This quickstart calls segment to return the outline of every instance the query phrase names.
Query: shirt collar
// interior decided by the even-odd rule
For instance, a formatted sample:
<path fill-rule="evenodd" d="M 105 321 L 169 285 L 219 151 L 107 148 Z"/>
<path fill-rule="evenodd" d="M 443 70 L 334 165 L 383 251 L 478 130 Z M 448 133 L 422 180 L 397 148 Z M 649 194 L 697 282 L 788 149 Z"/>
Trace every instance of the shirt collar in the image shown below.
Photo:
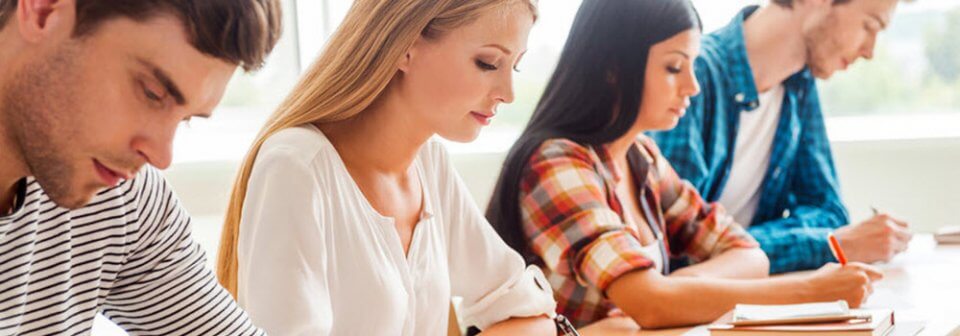
<path fill-rule="evenodd" d="M 729 70 L 726 77 L 727 87 L 731 88 L 730 94 L 732 99 L 743 106 L 749 112 L 759 107 L 759 95 L 753 75 L 747 52 L 743 27 L 745 21 L 758 10 L 760 6 L 752 5 L 744 8 L 734 17 L 728 25 L 711 34 L 712 41 L 704 43 L 714 43 L 722 54 L 722 60 L 726 63 Z M 804 69 L 787 78 L 784 82 L 785 88 L 789 92 L 808 86 L 810 82 L 815 80 L 807 66 Z"/>
<path fill-rule="evenodd" d="M 0 218 L 12 217 L 14 215 L 22 208 L 25 200 L 26 194 L 27 178 L 23 178 L 15 184 L 13 202 L 12 208 L 6 213 L 0 213 Z"/>
<path fill-rule="evenodd" d="M 714 41 L 723 55 L 723 60 L 728 66 L 729 72 L 726 78 L 728 87 L 732 88 L 731 95 L 733 100 L 752 111 L 759 106 L 759 96 L 753 76 L 753 72 L 750 65 L 746 47 L 743 27 L 745 20 L 757 10 L 760 6 L 749 6 L 740 11 L 729 24 L 712 34 Z"/>
<path fill-rule="evenodd" d="M 606 172 L 609 176 L 608 177 L 614 184 L 619 183 L 622 177 L 617 169 L 612 156 L 609 149 L 611 145 L 609 143 L 598 146 L 594 146 L 594 150 L 600 163 Z"/>
<path fill-rule="evenodd" d="M 646 178 L 650 169 L 652 159 L 645 154 L 639 142 L 635 142 L 628 152 L 628 163 L 635 174 L 635 184 L 642 185 L 646 182 Z M 595 152 L 596 152 L 601 164 L 608 174 L 611 181 L 615 184 L 619 183 L 622 179 L 625 172 L 618 170 L 610 153 L 609 148 L 610 144 L 605 144 L 600 146 L 596 146 Z"/>

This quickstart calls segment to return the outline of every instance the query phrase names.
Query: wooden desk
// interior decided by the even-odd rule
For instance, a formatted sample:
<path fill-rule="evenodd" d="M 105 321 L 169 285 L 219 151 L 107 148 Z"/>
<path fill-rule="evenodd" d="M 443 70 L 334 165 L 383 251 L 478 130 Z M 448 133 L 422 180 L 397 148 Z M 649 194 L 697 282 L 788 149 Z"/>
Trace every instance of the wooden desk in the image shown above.
<path fill-rule="evenodd" d="M 882 308 L 892 308 L 899 323 L 915 321 L 925 321 L 926 325 L 920 336 L 960 336 L 960 288 L 960 246 L 936 245 L 931 235 L 916 235 L 907 252 L 894 258 L 890 263 L 877 265 L 885 271 L 885 279 L 875 285 L 875 294 L 868 299 L 865 307 Z M 704 327 L 655 330 L 641 330 L 630 318 L 609 318 L 581 329 L 582 336 L 671 336 L 675 335 L 698 336 L 709 336 L 709 331 Z"/>

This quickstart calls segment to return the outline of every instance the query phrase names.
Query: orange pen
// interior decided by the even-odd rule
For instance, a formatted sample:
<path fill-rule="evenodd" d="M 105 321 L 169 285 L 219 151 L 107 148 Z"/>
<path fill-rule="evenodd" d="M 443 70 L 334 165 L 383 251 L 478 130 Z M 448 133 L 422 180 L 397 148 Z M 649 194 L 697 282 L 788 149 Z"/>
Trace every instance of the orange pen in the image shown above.
<path fill-rule="evenodd" d="M 845 266 L 847 264 L 847 260 L 842 250 L 838 241 L 832 232 L 828 236 L 830 248 L 832 252 L 841 265 Z"/>

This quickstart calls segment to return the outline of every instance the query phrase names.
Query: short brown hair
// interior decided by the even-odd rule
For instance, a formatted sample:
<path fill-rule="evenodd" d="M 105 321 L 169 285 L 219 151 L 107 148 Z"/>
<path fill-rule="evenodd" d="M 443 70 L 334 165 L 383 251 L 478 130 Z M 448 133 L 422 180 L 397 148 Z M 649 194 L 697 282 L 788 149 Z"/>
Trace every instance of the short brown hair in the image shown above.
<path fill-rule="evenodd" d="M 178 17 L 184 25 L 193 46 L 203 53 L 237 65 L 248 71 L 260 68 L 280 37 L 282 30 L 280 0 L 76 0 L 76 24 L 72 35 L 79 37 L 92 33 L 101 24 L 110 19 L 125 17 L 141 22 L 161 14 L 172 14 Z M 0 29 L 6 24 L 17 8 L 18 0 L 0 0 Z"/>

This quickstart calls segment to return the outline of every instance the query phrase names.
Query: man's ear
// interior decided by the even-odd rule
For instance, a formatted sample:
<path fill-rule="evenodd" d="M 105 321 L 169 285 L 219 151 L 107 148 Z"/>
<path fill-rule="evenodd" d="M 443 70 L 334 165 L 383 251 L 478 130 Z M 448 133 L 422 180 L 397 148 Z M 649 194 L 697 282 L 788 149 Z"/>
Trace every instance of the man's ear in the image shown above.
<path fill-rule="evenodd" d="M 50 38 L 69 38 L 72 34 L 76 21 L 76 0 L 19 0 L 16 13 L 17 26 L 21 35 L 26 41 L 35 43 Z"/>

